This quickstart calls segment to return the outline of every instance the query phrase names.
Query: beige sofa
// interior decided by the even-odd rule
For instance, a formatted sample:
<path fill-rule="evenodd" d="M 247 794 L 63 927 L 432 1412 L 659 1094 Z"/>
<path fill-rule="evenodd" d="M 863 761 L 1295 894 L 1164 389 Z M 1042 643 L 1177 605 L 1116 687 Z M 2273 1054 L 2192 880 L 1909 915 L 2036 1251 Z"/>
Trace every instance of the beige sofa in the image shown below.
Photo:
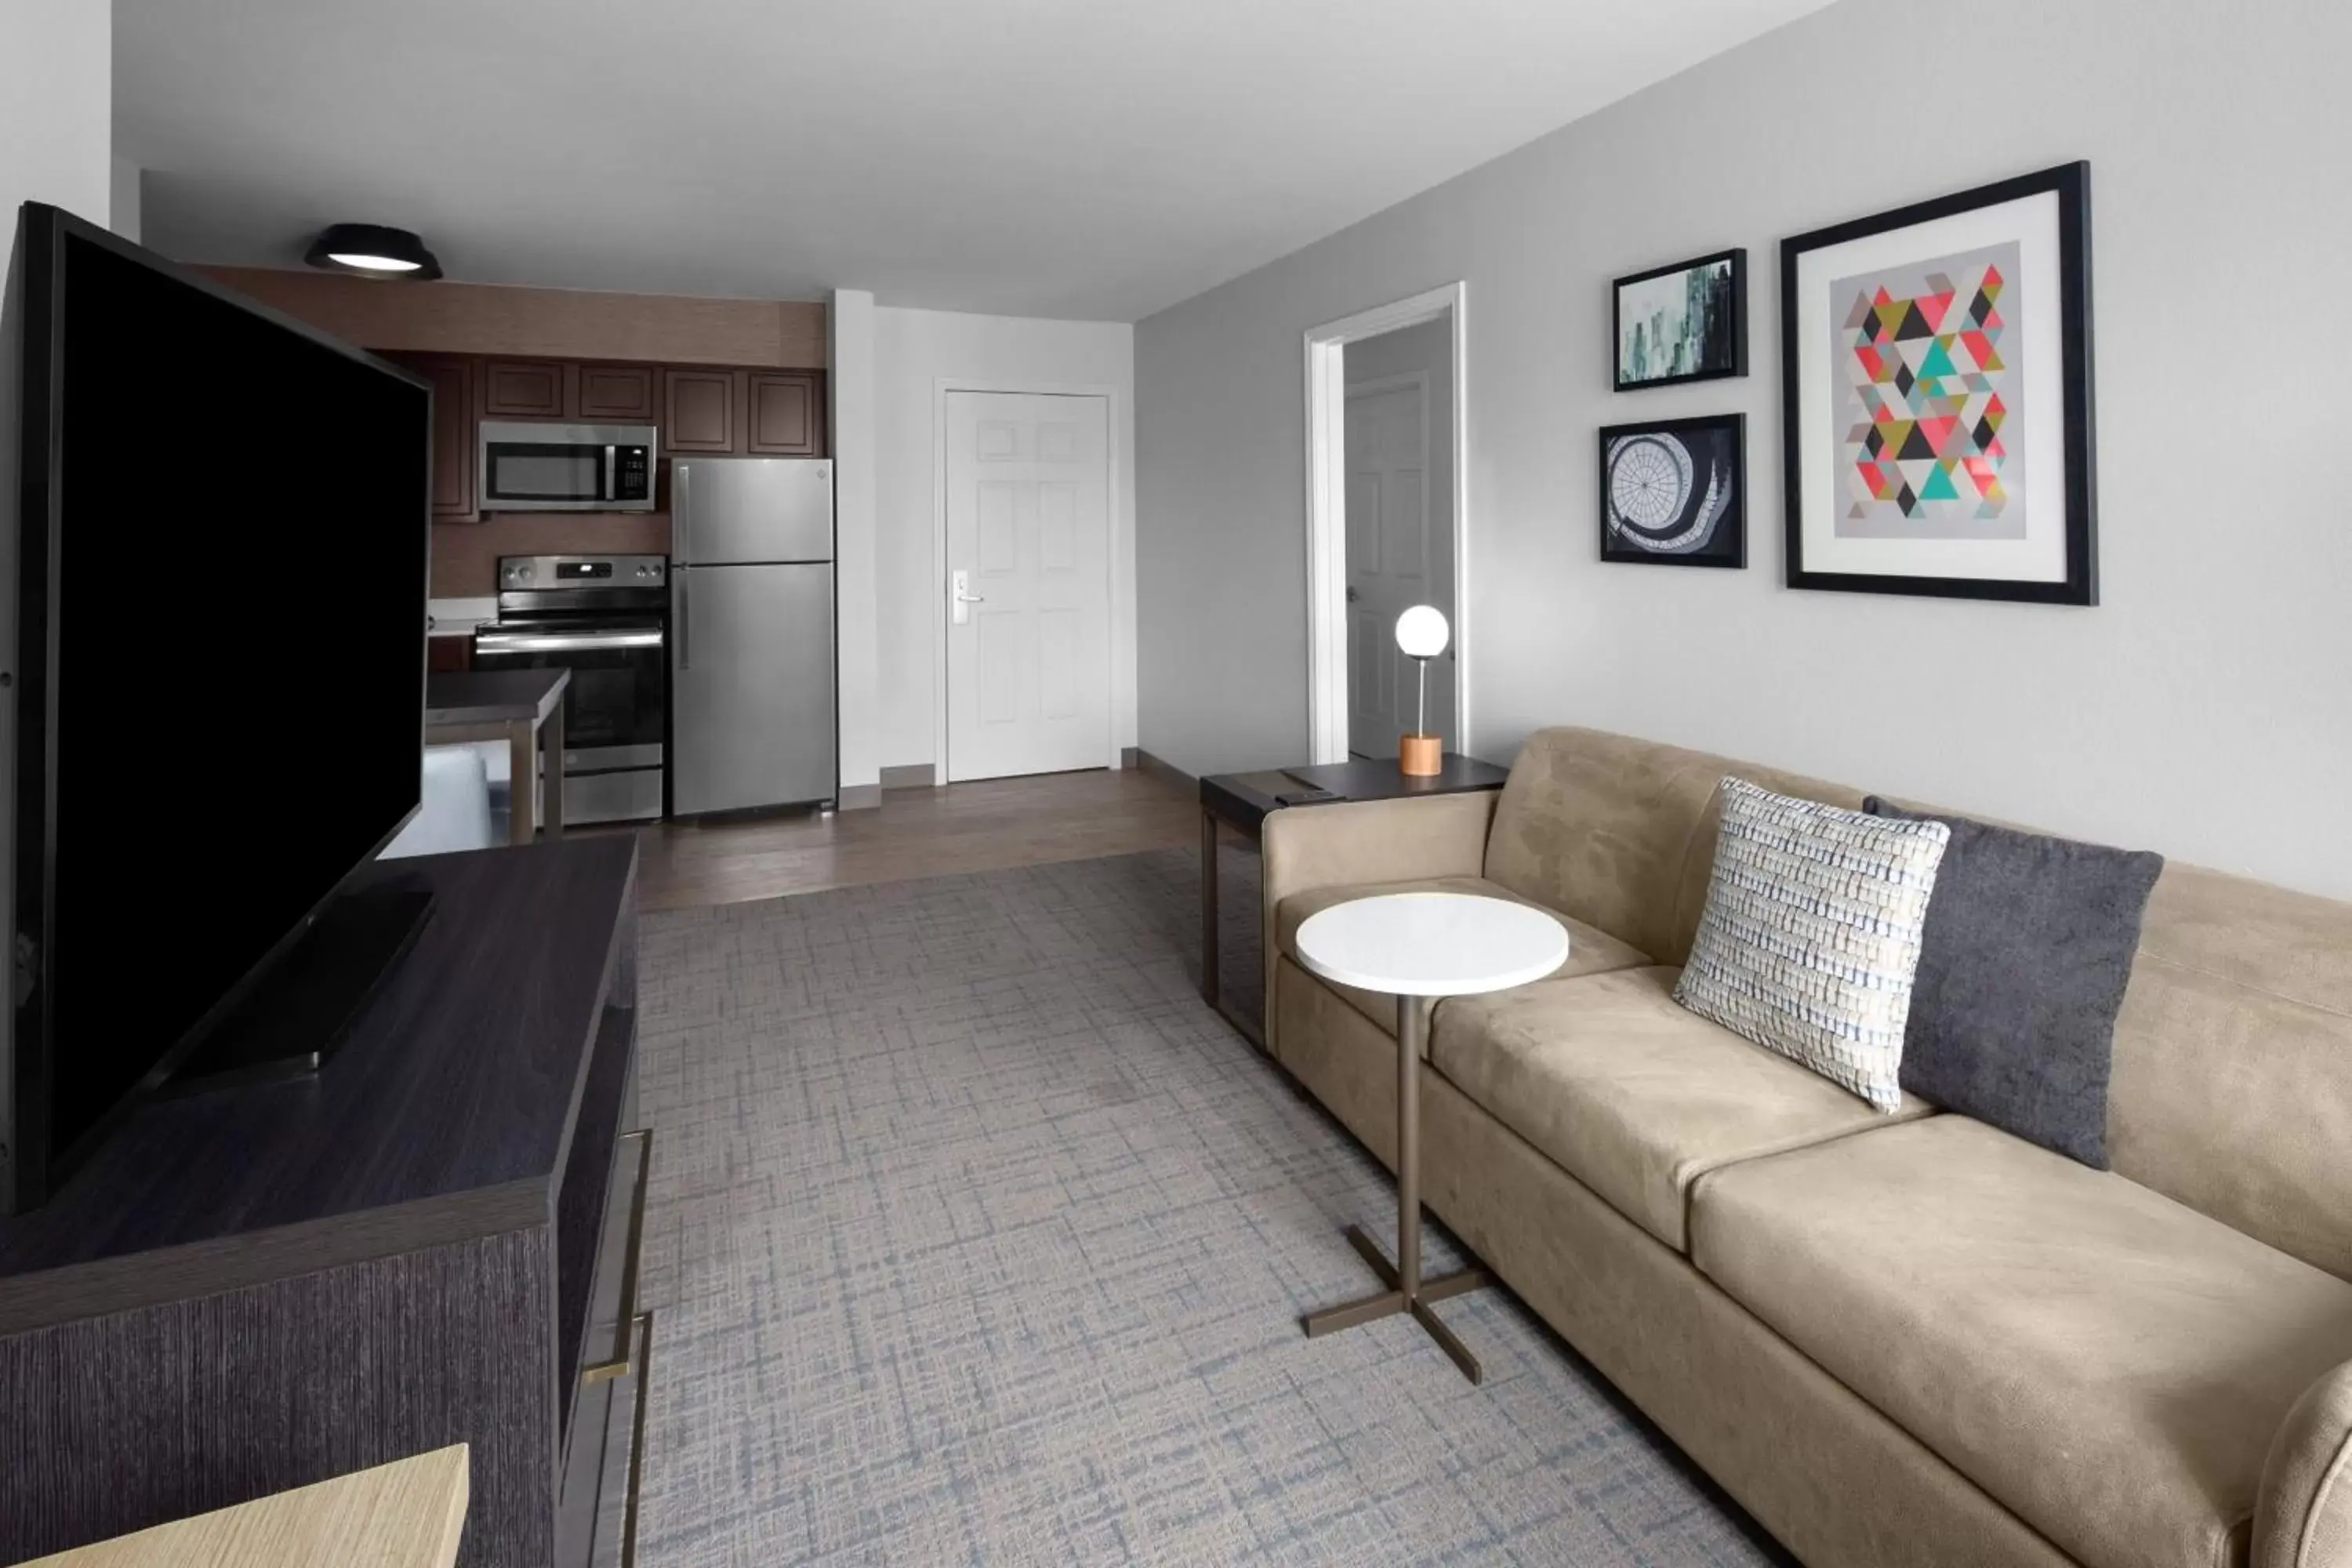
<path fill-rule="evenodd" d="M 1541 904 L 1570 927 L 1572 955 L 1556 976 L 1513 992 L 1438 1005 L 1423 1079 L 1423 1182 L 1430 1208 L 1777 1537 L 1809 1564 L 2352 1566 L 2352 906 L 2178 865 L 2156 887 L 2116 1040 L 2107 1138 L 2115 1170 L 2100 1173 L 1973 1121 L 1911 1100 L 1894 1116 L 1675 1005 L 1671 992 L 1706 900 L 1723 774 L 1841 805 L 1859 805 L 1859 790 L 1625 737 L 1561 728 L 1531 738 L 1501 793 L 1286 810 L 1265 825 L 1269 1050 L 1382 1159 L 1394 1160 L 1394 1024 L 1391 1000 L 1328 986 L 1297 965 L 1291 943 L 1304 917 L 1339 900 L 1402 886 L 1453 888 Z"/>

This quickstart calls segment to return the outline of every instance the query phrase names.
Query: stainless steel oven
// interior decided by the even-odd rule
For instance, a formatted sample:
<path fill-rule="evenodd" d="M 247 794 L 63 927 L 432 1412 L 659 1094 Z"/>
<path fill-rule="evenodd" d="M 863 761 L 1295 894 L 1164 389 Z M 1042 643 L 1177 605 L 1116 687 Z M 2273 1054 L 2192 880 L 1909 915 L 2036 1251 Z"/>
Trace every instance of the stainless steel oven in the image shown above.
<path fill-rule="evenodd" d="M 564 701 L 565 817 L 574 823 L 660 818 L 665 811 L 667 674 L 667 562 L 664 556 L 566 556 L 499 558 L 498 621 L 476 628 L 471 654 L 476 669 L 567 668 L 572 675 Z"/>
<path fill-rule="evenodd" d="M 484 511 L 557 510 L 627 512 L 654 510 L 657 451 L 656 427 L 644 425 L 589 425 L 485 420 L 479 426 L 478 443 L 480 504 Z"/>

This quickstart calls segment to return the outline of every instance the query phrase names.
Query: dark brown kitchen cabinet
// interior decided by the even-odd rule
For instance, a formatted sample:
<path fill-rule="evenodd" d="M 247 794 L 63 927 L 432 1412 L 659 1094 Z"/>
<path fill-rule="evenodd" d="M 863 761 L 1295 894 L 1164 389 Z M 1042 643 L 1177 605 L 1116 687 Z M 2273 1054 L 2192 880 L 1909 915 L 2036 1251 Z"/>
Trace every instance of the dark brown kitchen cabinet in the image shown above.
<path fill-rule="evenodd" d="M 751 454 L 807 457 L 823 455 L 823 405 L 819 378 L 807 372 L 748 372 L 745 449 Z"/>
<path fill-rule="evenodd" d="M 431 515 L 435 521 L 478 521 L 475 481 L 475 360 L 458 357 L 404 356 L 404 364 L 430 381 L 433 391 Z"/>
<path fill-rule="evenodd" d="M 649 422 L 656 420 L 655 367 L 642 364 L 599 365 L 584 364 L 576 367 L 576 393 L 572 405 L 573 416 L 584 421 L 619 421 Z"/>
<path fill-rule="evenodd" d="M 742 450 L 736 426 L 737 393 L 743 373 L 719 369 L 667 369 L 663 373 L 665 413 L 662 444 L 667 452 L 730 454 Z"/>
<path fill-rule="evenodd" d="M 482 367 L 482 415 L 487 417 L 530 417 L 562 419 L 567 412 L 566 383 L 571 367 L 560 362 L 488 360 Z"/>

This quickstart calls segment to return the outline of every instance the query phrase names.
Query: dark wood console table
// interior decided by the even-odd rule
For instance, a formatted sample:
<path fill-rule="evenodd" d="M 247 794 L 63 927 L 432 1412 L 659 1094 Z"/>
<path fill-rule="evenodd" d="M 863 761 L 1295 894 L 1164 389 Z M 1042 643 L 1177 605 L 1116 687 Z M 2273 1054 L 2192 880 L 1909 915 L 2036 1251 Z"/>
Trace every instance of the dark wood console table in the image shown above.
<path fill-rule="evenodd" d="M 1220 823 L 1255 846 L 1262 842 L 1264 818 L 1285 805 L 1278 796 L 1308 788 L 1331 791 L 1336 799 L 1309 804 L 1388 799 L 1499 789 L 1508 779 L 1508 768 L 1447 752 L 1436 775 L 1404 776 L 1394 761 L 1357 758 L 1341 763 L 1201 777 L 1198 789 L 1202 811 L 1201 867 L 1202 939 L 1202 993 L 1207 1003 L 1263 1049 L 1265 1039 L 1263 1022 L 1231 1011 L 1222 1002 L 1218 963 L 1219 940 L 1217 846 Z"/>
<path fill-rule="evenodd" d="M 631 1510 L 648 1320 L 634 1300 L 651 1133 L 636 1130 L 635 839 L 598 837 L 383 863 L 368 878 L 427 883 L 436 906 L 415 947 L 315 1077 L 152 1100 L 134 1112 L 45 1207 L 0 1222 L 0 1562 L 60 1551 L 460 1442 L 472 1448 L 472 1496 L 459 1562 L 489 1568 L 568 1567 L 616 1555 L 593 1525 Z"/>

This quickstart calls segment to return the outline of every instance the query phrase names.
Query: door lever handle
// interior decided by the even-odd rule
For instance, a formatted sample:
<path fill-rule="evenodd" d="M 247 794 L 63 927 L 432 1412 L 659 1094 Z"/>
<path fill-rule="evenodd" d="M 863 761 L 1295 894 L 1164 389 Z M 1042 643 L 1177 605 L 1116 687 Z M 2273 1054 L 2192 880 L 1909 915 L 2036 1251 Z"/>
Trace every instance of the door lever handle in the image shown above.
<path fill-rule="evenodd" d="M 970 616 L 968 605 L 985 602 L 985 596 L 969 593 L 970 572 L 957 569 L 951 575 L 952 597 L 952 622 L 957 625 L 968 624 Z"/>

